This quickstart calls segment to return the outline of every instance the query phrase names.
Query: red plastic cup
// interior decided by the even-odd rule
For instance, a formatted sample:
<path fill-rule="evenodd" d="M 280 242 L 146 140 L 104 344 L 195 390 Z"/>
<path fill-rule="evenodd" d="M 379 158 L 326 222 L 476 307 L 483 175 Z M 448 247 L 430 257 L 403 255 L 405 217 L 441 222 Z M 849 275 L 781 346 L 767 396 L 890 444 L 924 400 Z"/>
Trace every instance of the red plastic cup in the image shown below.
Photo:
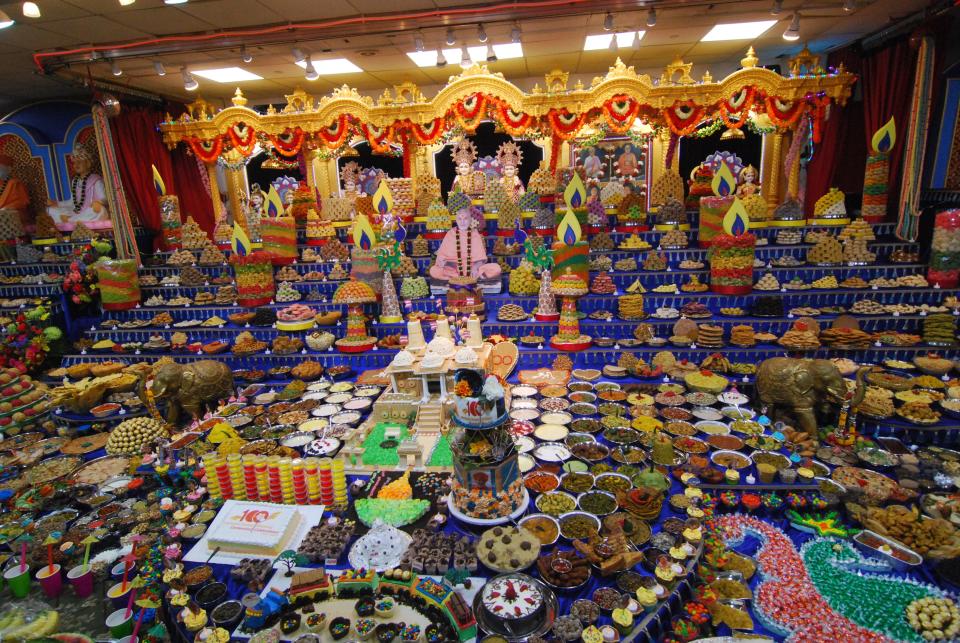
<path fill-rule="evenodd" d="M 70 569 L 67 573 L 68 580 L 73 587 L 75 593 L 78 598 L 85 598 L 89 596 L 93 593 L 94 583 L 92 568 L 88 565 L 85 570 L 82 564 Z"/>
<path fill-rule="evenodd" d="M 46 596 L 50 598 L 56 598 L 62 592 L 63 586 L 61 568 L 60 564 L 54 564 L 51 572 L 51 566 L 45 565 L 36 572 L 35 577 L 39 582 Z"/>

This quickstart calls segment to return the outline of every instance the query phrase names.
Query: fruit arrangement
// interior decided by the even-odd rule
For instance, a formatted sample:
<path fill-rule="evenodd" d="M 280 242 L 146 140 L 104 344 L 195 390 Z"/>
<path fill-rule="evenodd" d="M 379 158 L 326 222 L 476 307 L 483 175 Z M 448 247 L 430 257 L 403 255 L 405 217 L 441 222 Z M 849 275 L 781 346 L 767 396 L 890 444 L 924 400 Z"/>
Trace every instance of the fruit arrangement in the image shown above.
<path fill-rule="evenodd" d="M 149 444 L 155 439 L 168 436 L 167 431 L 163 423 L 151 417 L 139 417 L 126 420 L 117 425 L 111 432 L 106 445 L 107 453 L 113 455 L 128 455 L 139 454 L 143 446 Z"/>
<path fill-rule="evenodd" d="M 281 282 L 281 283 L 275 294 L 275 300 L 280 303 L 297 301 L 301 299 L 302 296 L 300 292 L 293 287 L 290 282 Z"/>

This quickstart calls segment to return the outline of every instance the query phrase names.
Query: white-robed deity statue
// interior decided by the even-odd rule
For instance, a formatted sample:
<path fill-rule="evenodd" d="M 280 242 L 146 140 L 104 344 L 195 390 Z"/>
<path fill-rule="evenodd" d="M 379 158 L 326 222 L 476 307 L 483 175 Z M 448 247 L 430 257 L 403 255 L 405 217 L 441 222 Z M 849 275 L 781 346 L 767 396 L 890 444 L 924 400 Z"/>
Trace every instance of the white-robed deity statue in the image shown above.
<path fill-rule="evenodd" d="M 93 172 L 94 160 L 91 152 L 83 146 L 77 145 L 71 153 L 71 160 L 73 175 L 70 181 L 70 198 L 62 201 L 48 201 L 48 211 L 58 229 L 62 231 L 72 231 L 76 224 L 82 222 L 88 228 L 94 230 L 108 229 L 112 227 L 103 179 L 100 175 Z"/>

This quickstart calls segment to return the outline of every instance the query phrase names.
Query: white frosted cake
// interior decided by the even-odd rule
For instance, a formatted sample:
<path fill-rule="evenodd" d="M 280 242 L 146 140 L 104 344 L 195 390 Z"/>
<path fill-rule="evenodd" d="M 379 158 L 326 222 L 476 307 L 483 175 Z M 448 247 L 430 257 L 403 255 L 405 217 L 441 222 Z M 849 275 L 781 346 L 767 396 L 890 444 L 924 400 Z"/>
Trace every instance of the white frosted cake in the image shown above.
<path fill-rule="evenodd" d="M 500 577 L 493 579 L 483 587 L 482 601 L 485 609 L 492 614 L 512 621 L 535 618 L 542 611 L 544 604 L 544 597 L 539 588 L 521 576 L 504 575 Z"/>
<path fill-rule="evenodd" d="M 275 556 L 285 549 L 297 527 L 299 520 L 299 514 L 295 507 L 276 504 L 227 500 L 206 532 L 208 545 L 211 550 L 218 548 L 224 552 L 250 555 Z"/>

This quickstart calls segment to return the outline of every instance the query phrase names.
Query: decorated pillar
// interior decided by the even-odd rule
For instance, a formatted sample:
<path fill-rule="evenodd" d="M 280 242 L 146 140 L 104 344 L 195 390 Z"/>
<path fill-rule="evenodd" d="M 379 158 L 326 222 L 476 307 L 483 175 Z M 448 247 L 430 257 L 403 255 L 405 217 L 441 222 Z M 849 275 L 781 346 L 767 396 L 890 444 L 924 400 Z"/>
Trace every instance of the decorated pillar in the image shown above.
<path fill-rule="evenodd" d="M 214 221 L 219 221 L 227 215 L 224 211 L 223 204 L 220 198 L 216 172 L 216 163 L 203 163 L 207 173 L 214 216 Z"/>
<path fill-rule="evenodd" d="M 129 211 L 120 175 L 118 162 L 111 135 L 107 112 L 102 105 L 97 104 L 92 108 L 93 128 L 101 164 L 105 191 L 114 232 L 114 245 L 119 259 L 132 258 L 139 265 L 140 259 L 134 235 L 132 217 Z"/>
<path fill-rule="evenodd" d="M 768 207 L 768 212 L 772 212 L 782 200 L 781 195 L 782 184 L 781 179 L 782 166 L 783 134 L 777 131 L 763 136 L 763 156 L 761 172 L 761 182 L 763 186 L 763 195 Z"/>

